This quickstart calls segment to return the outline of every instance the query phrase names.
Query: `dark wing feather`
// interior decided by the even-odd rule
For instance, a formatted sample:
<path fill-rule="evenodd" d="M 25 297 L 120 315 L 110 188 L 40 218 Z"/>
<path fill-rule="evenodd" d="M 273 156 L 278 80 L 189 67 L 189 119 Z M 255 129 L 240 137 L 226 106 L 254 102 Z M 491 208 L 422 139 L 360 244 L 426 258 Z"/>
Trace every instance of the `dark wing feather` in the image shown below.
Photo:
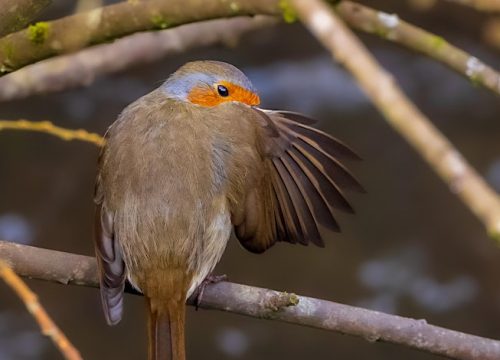
<path fill-rule="evenodd" d="M 310 126 L 314 121 L 298 113 L 269 111 L 256 109 L 256 118 L 262 129 L 260 133 L 265 172 L 264 181 L 246 200 L 246 212 L 241 223 L 235 225 L 236 235 L 244 247 L 253 252 L 261 252 L 272 246 L 277 241 L 284 241 L 306 245 L 311 242 L 318 246 L 324 246 L 319 230 L 320 224 L 334 231 L 340 231 L 340 227 L 334 217 L 333 208 L 350 213 L 354 212 L 344 195 L 344 191 L 364 192 L 363 188 L 347 168 L 342 164 L 340 160 L 359 160 L 358 156 L 342 142 L 331 136 Z M 264 205 L 266 197 L 270 197 L 274 200 Z"/>
<path fill-rule="evenodd" d="M 98 174 L 94 200 L 96 204 L 95 223 L 95 247 L 100 283 L 100 291 L 102 304 L 106 320 L 109 325 L 116 325 L 121 319 L 123 308 L 123 295 L 126 278 L 126 271 L 120 247 L 118 241 L 115 237 L 113 221 L 113 215 L 106 209 Z"/>

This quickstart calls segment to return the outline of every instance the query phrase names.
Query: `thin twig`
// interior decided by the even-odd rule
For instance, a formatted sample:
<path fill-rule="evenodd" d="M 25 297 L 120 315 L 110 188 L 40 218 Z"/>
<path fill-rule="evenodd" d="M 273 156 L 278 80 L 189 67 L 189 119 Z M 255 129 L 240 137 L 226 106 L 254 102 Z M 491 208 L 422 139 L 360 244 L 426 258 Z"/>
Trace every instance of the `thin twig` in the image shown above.
<path fill-rule="evenodd" d="M 215 284 L 208 284 L 200 304 L 201 308 L 225 311 L 253 317 L 280 321 L 362 337 L 369 341 L 381 341 L 399 344 L 452 358 L 466 360 L 500 360 L 500 341 L 475 336 L 427 324 L 426 320 L 417 320 L 378 312 L 318 299 L 300 296 L 294 294 L 226 282 Z M 98 279 L 96 261 L 91 257 L 44 249 L 0 241 L 0 259 L 6 260 L 19 275 L 31 278 L 66 284 L 98 287 Z M 129 286 L 128 292 L 138 294 Z"/>
<path fill-rule="evenodd" d="M 37 296 L 28 287 L 4 261 L 0 258 L 0 276 L 16 293 L 23 302 L 30 313 L 38 323 L 44 335 L 49 337 L 65 358 L 69 360 L 80 360 L 82 359 L 78 351 L 69 341 L 66 337 L 52 320 L 39 302 Z"/>
<path fill-rule="evenodd" d="M 399 44 L 424 54 L 446 65 L 460 74 L 468 78 L 473 84 L 480 85 L 500 95 L 500 74 L 494 69 L 475 57 L 451 44 L 441 37 L 401 20 L 398 15 L 385 13 L 350 1 L 342 1 L 335 9 L 345 22 L 355 29 L 376 35 L 382 38 Z"/>
<path fill-rule="evenodd" d="M 451 2 L 471 7 L 477 10 L 489 12 L 500 12 L 500 0 L 448 0 L 446 1 Z"/>
<path fill-rule="evenodd" d="M 94 133 L 90 133 L 84 129 L 72 130 L 56 126 L 49 121 L 31 121 L 22 119 L 20 120 L 0 120 L 0 131 L 5 130 L 17 130 L 41 132 L 53 135 L 65 141 L 77 140 L 89 142 L 99 146 L 104 145 L 104 139 L 98 134 Z"/>
<path fill-rule="evenodd" d="M 100 75 L 118 72 L 137 65 L 149 63 L 169 55 L 173 55 L 184 52 L 191 48 L 219 44 L 233 45 L 245 33 L 277 23 L 276 18 L 261 16 L 253 18 L 243 17 L 205 21 L 156 32 L 139 33 L 118 40 L 110 44 L 104 44 L 92 47 L 73 54 L 55 57 L 38 63 L 33 64 L 0 78 L 0 101 L 17 99 L 37 94 L 59 91 L 75 87 L 89 85 Z"/>
<path fill-rule="evenodd" d="M 333 57 L 348 69 L 353 75 L 361 87 L 390 124 L 397 131 L 405 138 L 442 178 L 449 186 L 484 224 L 490 235 L 500 241 L 500 198 L 485 182 L 453 146 L 430 121 L 404 94 L 397 85 L 390 74 L 385 71 L 352 32 L 325 3 L 319 0 L 291 0 L 295 6 L 301 19 L 324 46 L 331 51 Z"/>

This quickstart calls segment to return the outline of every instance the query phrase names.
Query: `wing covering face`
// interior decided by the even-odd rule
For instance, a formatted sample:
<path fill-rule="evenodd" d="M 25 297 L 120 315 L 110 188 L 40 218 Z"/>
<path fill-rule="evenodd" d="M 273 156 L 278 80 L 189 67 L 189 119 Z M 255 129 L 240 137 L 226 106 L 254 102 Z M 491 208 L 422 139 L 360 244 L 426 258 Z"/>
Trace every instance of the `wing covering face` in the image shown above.
<path fill-rule="evenodd" d="M 94 200 L 96 204 L 95 223 L 95 247 L 100 283 L 100 291 L 103 308 L 106 320 L 109 325 L 115 325 L 121 320 L 123 308 L 123 295 L 126 278 L 126 270 L 121 251 L 118 241 L 115 237 L 113 222 L 113 214 L 106 209 L 98 175 Z"/>
<path fill-rule="evenodd" d="M 333 137 L 310 126 L 314 121 L 300 114 L 291 112 L 279 112 L 255 109 L 257 113 L 256 117 L 261 126 L 260 139 L 264 160 L 264 176 L 261 182 L 248 193 L 245 200 L 244 214 L 238 223 L 234 223 L 236 235 L 243 246 L 251 252 L 260 253 L 272 246 L 277 240 L 306 245 L 310 242 L 320 247 L 324 246 L 318 226 L 320 224 L 334 231 L 341 231 L 339 226 L 333 215 L 333 209 L 337 209 L 350 213 L 354 212 L 344 195 L 344 190 L 364 192 L 363 188 L 347 168 L 342 164 L 340 160 L 357 160 L 361 159 L 348 147 Z"/>

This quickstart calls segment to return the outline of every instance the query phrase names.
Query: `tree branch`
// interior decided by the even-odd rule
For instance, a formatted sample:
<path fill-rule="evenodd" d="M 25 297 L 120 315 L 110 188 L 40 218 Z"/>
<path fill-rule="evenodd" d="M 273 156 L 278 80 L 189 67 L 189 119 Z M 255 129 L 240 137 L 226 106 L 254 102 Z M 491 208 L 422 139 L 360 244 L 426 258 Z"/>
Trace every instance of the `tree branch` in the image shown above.
<path fill-rule="evenodd" d="M 382 38 L 399 44 L 426 55 L 448 66 L 460 74 L 470 79 L 472 83 L 483 86 L 500 96 L 500 74 L 494 69 L 473 56 L 449 43 L 443 38 L 417 27 L 402 20 L 395 14 L 389 14 L 349 1 L 342 1 L 336 8 L 340 17 L 355 29 L 377 35 Z"/>
<path fill-rule="evenodd" d="M 348 69 L 353 75 L 361 87 L 393 128 L 401 134 L 419 153 L 484 224 L 491 236 L 500 241 L 500 200 L 498 196 L 466 161 L 461 155 L 430 121 L 404 94 L 393 79 L 391 75 L 383 69 L 358 39 L 326 4 L 319 0 L 291 0 L 295 6 L 301 19 L 324 46 L 331 51 L 333 57 Z"/>
<path fill-rule="evenodd" d="M 138 64 L 153 61 L 169 54 L 180 52 L 195 46 L 209 45 L 227 40 L 229 36 L 234 38 L 243 33 L 270 23 L 270 20 L 249 20 L 237 19 L 202 22 L 157 33 L 136 34 L 111 44 L 105 44 L 88 49 L 74 55 L 69 55 L 39 63 L 0 79 L 0 101 L 19 98 L 39 93 L 63 90 L 75 86 L 88 85 L 100 74 L 116 72 Z M 498 72 L 475 57 L 452 45 L 442 38 L 401 20 L 396 15 L 392 15 L 349 1 L 343 1 L 335 7 L 339 15 L 353 28 L 376 35 L 422 53 L 441 62 L 469 79 L 475 84 L 480 85 L 500 95 L 500 76 Z M 115 21 L 120 22 L 119 14 L 114 14 Z M 2 53 L 0 45 L 0 60 Z M 66 22 L 71 23 L 66 17 Z M 227 29 L 224 25 L 226 21 Z"/>
<path fill-rule="evenodd" d="M 30 313 L 38 323 L 44 335 L 50 337 L 54 344 L 59 350 L 66 360 L 80 360 L 82 359 L 78 351 L 71 343 L 52 320 L 39 302 L 37 296 L 28 287 L 3 260 L 0 259 L 0 276 L 16 293 L 23 302 Z"/>
<path fill-rule="evenodd" d="M 258 16 L 254 18 L 243 17 L 205 21 L 157 32 L 138 33 L 118 40 L 114 43 L 95 46 L 70 55 L 61 56 L 31 65 L 0 78 L 0 101 L 4 101 L 21 98 L 36 94 L 53 92 L 90 84 L 100 75 L 118 72 L 137 65 L 152 62 L 166 56 L 181 53 L 192 48 L 212 45 L 220 43 L 233 45 L 241 36 L 248 32 L 277 23 L 273 17 Z"/>
<path fill-rule="evenodd" d="M 90 133 L 83 129 L 73 130 L 60 127 L 54 125 L 49 121 L 32 121 L 21 119 L 19 120 L 0 120 L 0 131 L 5 130 L 9 130 L 32 131 L 46 133 L 57 137 L 65 141 L 78 140 L 92 143 L 98 146 L 102 146 L 104 143 L 103 137 L 95 133 Z"/>
<path fill-rule="evenodd" d="M 277 15 L 281 13 L 278 0 L 255 0 L 251 1 L 235 0 L 228 2 L 217 0 L 150 0 L 146 1 L 133 1 L 121 2 L 90 11 L 69 16 L 49 22 L 39 23 L 32 27 L 6 36 L 0 39 L 0 74 L 12 71 L 48 57 L 78 50 L 89 45 L 101 43 L 133 33 L 141 31 L 165 29 L 184 24 L 204 20 L 242 15 L 254 15 L 258 14 Z"/>
<path fill-rule="evenodd" d="M 37 17 L 47 6 L 51 4 L 52 0 L 0 0 L 0 36 L 3 36 L 7 34 L 21 29 Z"/>
<path fill-rule="evenodd" d="M 313 298 L 271 290 L 226 282 L 207 285 L 200 306 L 201 308 L 225 311 L 253 317 L 280 321 L 362 337 L 369 341 L 382 341 L 403 345 L 452 358 L 464 360 L 492 360 L 500 358 L 500 341 L 475 336 L 427 324 L 425 320 L 415 320 Z M 8 263 L 21 276 L 65 284 L 98 287 L 98 278 L 95 258 L 0 241 L 0 258 Z"/>

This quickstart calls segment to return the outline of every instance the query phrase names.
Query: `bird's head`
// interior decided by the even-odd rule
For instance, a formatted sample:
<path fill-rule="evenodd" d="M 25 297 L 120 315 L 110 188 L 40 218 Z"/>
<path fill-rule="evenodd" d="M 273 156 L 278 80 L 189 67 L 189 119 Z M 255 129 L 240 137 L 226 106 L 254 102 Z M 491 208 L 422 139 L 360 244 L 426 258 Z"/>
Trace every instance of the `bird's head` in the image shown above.
<path fill-rule="evenodd" d="M 179 100 L 188 102 L 202 106 L 211 107 L 227 102 L 235 101 L 243 103 L 250 106 L 256 106 L 260 104 L 260 99 L 255 89 L 249 79 L 237 68 L 227 63 L 215 61 L 193 61 L 185 64 L 169 77 L 162 86 L 163 91 L 170 97 Z"/>

